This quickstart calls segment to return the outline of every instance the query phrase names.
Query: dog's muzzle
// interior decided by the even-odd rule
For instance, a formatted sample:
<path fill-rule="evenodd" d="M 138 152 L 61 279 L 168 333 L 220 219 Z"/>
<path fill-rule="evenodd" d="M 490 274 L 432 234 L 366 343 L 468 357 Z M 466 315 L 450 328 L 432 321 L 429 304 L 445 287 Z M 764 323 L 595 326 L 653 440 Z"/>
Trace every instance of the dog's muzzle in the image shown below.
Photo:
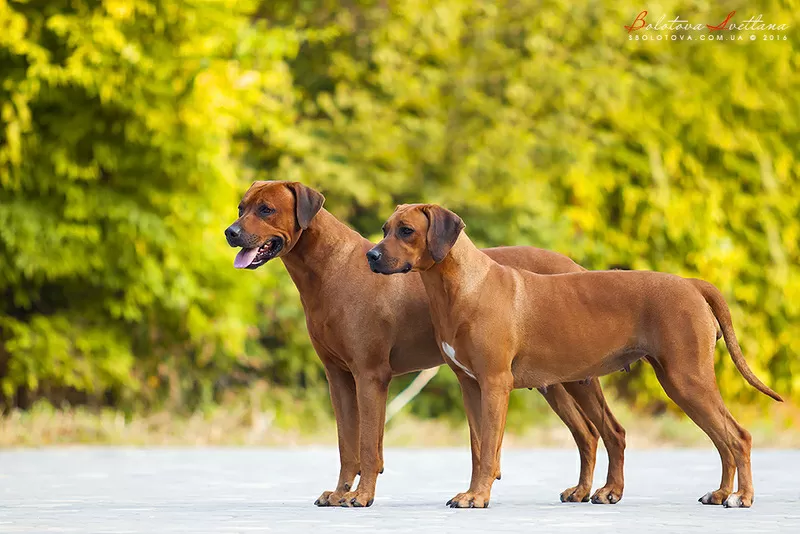
<path fill-rule="evenodd" d="M 236 222 L 229 226 L 224 232 L 228 243 L 232 247 L 241 247 L 245 245 L 241 241 L 242 233 L 242 229 L 238 222 Z"/>
<path fill-rule="evenodd" d="M 266 263 L 277 256 L 282 249 L 284 243 L 282 238 L 278 237 L 272 237 L 263 242 L 259 247 L 242 248 L 237 255 L 234 261 L 234 267 L 241 269 L 255 269 Z"/>
<path fill-rule="evenodd" d="M 387 275 L 406 273 L 411 270 L 411 264 L 406 264 L 402 269 L 394 269 L 389 264 L 397 264 L 396 260 L 387 261 L 387 260 L 377 246 L 367 252 L 366 255 L 371 271 L 375 273 Z"/>

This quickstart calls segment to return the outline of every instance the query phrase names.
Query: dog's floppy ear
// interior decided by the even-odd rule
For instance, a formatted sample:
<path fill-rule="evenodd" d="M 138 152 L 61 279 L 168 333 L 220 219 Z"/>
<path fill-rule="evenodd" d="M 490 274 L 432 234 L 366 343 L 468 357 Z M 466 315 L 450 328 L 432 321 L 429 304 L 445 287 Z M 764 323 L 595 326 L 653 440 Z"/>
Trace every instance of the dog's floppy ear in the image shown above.
<path fill-rule="evenodd" d="M 456 241 L 460 233 L 465 227 L 461 218 L 454 213 L 437 205 L 427 205 L 422 208 L 429 221 L 429 226 L 427 234 L 427 247 L 435 263 L 439 263 L 445 258 Z"/>
<path fill-rule="evenodd" d="M 325 197 L 317 191 L 298 182 L 292 182 L 287 185 L 293 192 L 296 200 L 295 204 L 296 218 L 301 229 L 305 230 L 308 226 L 313 218 L 322 207 Z"/>

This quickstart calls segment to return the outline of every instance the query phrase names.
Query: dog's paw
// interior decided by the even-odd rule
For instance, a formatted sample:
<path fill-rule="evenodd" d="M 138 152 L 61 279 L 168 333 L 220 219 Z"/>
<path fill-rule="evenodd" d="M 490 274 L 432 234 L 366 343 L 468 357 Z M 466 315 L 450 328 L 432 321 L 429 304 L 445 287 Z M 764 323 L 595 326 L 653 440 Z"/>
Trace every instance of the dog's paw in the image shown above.
<path fill-rule="evenodd" d="M 345 493 L 344 491 L 324 491 L 320 496 L 314 503 L 315 505 L 320 507 L 335 506 L 339 506 L 339 501 Z"/>
<path fill-rule="evenodd" d="M 466 492 L 457 494 L 445 504 L 451 508 L 487 508 L 489 505 L 489 496 L 487 493 L 486 495 L 472 492 Z"/>
<path fill-rule="evenodd" d="M 339 506 L 346 507 L 368 507 L 372 505 L 374 500 L 374 494 L 375 493 L 357 489 L 354 491 L 345 493 L 338 501 Z"/>
<path fill-rule="evenodd" d="M 698 499 L 698 503 L 699 502 L 705 505 L 722 505 L 728 495 L 728 491 L 720 489 L 718 490 L 709 492 L 704 495 Z"/>
<path fill-rule="evenodd" d="M 753 496 L 746 496 L 741 494 L 741 492 L 737 492 L 728 496 L 723 503 L 724 508 L 749 508 L 752 504 L 753 500 Z"/>
<path fill-rule="evenodd" d="M 594 504 L 616 504 L 621 500 L 623 491 L 621 487 L 611 485 L 607 485 L 597 490 L 591 498 L 591 502 Z"/>
<path fill-rule="evenodd" d="M 579 486 L 572 487 L 567 489 L 560 494 L 560 500 L 562 503 L 571 502 L 576 503 L 589 501 L 590 488 L 584 487 L 579 485 Z"/>

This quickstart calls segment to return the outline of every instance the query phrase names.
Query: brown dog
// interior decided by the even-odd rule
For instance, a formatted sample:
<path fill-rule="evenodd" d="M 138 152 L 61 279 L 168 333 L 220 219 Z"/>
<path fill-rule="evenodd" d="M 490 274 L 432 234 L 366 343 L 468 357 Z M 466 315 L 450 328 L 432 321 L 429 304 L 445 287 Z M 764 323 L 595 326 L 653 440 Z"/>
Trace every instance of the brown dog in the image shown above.
<path fill-rule="evenodd" d="M 714 373 L 714 352 L 718 320 L 729 351 L 738 370 L 753 387 L 779 401 L 781 397 L 758 380 L 746 364 L 736 339 L 727 305 L 718 290 L 707 282 L 654 272 L 614 271 L 542 275 L 501 265 L 477 249 L 463 231 L 464 224 L 457 215 L 436 205 L 406 205 L 398 207 L 384 226 L 384 239 L 366 255 L 373 271 L 385 274 L 419 271 L 429 298 L 437 342 L 461 384 L 471 427 L 479 417 L 480 458 L 467 492 L 458 494 L 447 503 L 453 507 L 488 507 L 497 455 L 502 440 L 510 391 L 514 388 L 539 387 L 604 375 L 624 368 L 644 357 L 653 367 L 666 392 L 714 442 L 722 459 L 722 481 L 719 489 L 700 498 L 704 504 L 723 504 L 727 507 L 749 507 L 753 499 L 749 433 L 734 420 L 721 399 Z M 733 493 L 733 477 L 738 468 L 738 491 Z"/>
<path fill-rule="evenodd" d="M 435 339 L 425 290 L 418 275 L 403 277 L 379 277 L 370 272 L 363 255 L 374 245 L 323 209 L 323 195 L 296 182 L 254 182 L 239 205 L 239 218 L 225 232 L 229 245 L 242 248 L 235 260 L 236 267 L 254 269 L 280 256 L 299 291 L 312 343 L 325 367 L 339 435 L 340 475 L 335 491 L 325 491 L 315 503 L 319 505 L 369 506 L 373 501 L 377 474 L 383 470 L 382 442 L 388 386 L 392 376 L 441 365 L 443 361 Z M 581 463 L 579 483 L 561 494 L 561 501 L 588 501 L 591 488 L 599 432 L 609 452 L 608 483 L 591 497 L 594 503 L 615 503 L 622 497 L 625 433 L 607 406 L 597 379 L 586 385 L 575 384 L 555 385 L 542 392 L 549 404 L 570 429 L 579 448 Z M 498 262 L 543 273 L 581 271 L 581 267 L 560 254 L 529 247 L 504 247 L 485 251 Z M 472 426 L 473 466 L 479 465 L 479 445 Z M 357 473 L 362 474 L 357 491 L 350 491 Z"/>

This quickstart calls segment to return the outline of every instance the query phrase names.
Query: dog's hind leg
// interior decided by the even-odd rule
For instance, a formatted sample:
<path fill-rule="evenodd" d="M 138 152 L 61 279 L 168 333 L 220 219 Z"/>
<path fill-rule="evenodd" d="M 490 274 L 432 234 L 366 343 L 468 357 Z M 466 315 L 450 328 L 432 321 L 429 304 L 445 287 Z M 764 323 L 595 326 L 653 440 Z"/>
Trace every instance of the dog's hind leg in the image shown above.
<path fill-rule="evenodd" d="M 723 504 L 727 507 L 750 507 L 753 501 L 753 489 L 750 463 L 751 435 L 732 416 L 725 405 L 719 392 L 713 367 L 713 348 L 709 348 L 701 357 L 688 354 L 684 357 L 661 362 L 651 361 L 657 376 L 666 392 L 709 437 L 719 451 L 722 464 L 722 475 L 719 489 L 706 494 L 698 500 L 704 504 Z M 737 492 L 733 493 L 734 476 L 738 468 L 739 474 L 739 487 Z"/>
<path fill-rule="evenodd" d="M 597 430 L 606 448 L 609 461 L 606 482 L 604 486 L 596 491 L 590 500 L 596 504 L 615 504 L 622 498 L 624 487 L 624 457 L 626 442 L 626 434 L 625 430 L 612 413 L 605 399 L 599 380 L 594 377 L 587 386 L 574 382 L 564 384 L 565 388 L 580 406 L 585 415 Z"/>
<path fill-rule="evenodd" d="M 588 502 L 591 490 L 593 476 L 596 460 L 596 453 L 599 436 L 596 428 L 582 411 L 580 406 L 567 391 L 564 385 L 556 384 L 539 390 L 553 410 L 569 429 L 577 445 L 580 458 L 580 472 L 578 484 L 565 490 L 560 496 L 561 502 Z"/>

